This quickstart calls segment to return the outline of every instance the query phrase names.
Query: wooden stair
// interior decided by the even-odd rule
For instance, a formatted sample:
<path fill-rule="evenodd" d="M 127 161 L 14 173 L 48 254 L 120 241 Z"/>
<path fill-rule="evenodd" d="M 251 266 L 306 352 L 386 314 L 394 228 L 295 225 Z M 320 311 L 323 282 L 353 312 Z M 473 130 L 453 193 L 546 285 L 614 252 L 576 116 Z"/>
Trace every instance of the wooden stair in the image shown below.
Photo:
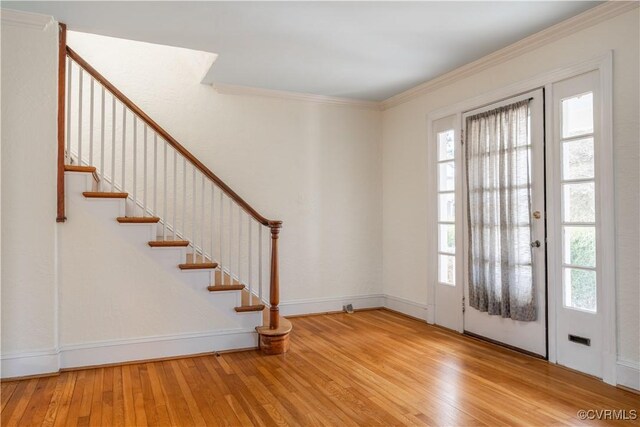
<path fill-rule="evenodd" d="M 66 172 L 77 172 L 92 173 L 96 173 L 96 167 L 92 166 L 67 165 L 65 165 L 64 170 Z"/>
<path fill-rule="evenodd" d="M 159 222 L 160 218 L 158 217 L 118 217 L 117 220 L 120 223 L 155 223 Z"/>
<path fill-rule="evenodd" d="M 210 292 L 227 291 L 236 291 L 245 289 L 245 285 L 239 284 L 235 284 L 233 285 L 212 285 L 207 288 Z"/>
<path fill-rule="evenodd" d="M 179 264 L 179 268 L 182 270 L 190 270 L 211 269 L 215 269 L 218 265 L 217 263 L 213 262 L 205 262 L 203 263 L 187 263 Z"/>
<path fill-rule="evenodd" d="M 83 196 L 89 198 L 118 198 L 125 199 L 128 197 L 128 193 L 124 192 L 95 192 L 91 191 L 93 192 L 83 192 Z"/>
<path fill-rule="evenodd" d="M 262 311 L 266 308 L 264 304 L 258 304 L 256 305 L 251 305 L 235 307 L 234 310 L 237 312 L 247 312 Z"/>
<path fill-rule="evenodd" d="M 162 240 L 158 241 L 149 241 L 148 243 L 150 247 L 185 247 L 189 246 L 190 242 L 185 240 Z"/>

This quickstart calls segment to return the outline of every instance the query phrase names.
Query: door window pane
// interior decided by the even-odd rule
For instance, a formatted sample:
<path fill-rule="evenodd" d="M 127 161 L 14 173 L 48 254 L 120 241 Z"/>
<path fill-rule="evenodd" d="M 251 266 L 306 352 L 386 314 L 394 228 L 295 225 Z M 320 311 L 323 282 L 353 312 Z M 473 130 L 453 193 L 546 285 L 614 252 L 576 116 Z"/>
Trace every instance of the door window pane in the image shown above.
<path fill-rule="evenodd" d="M 562 134 L 563 138 L 567 138 L 586 134 L 593 133 L 593 93 L 589 92 L 584 94 L 569 98 L 562 101 Z"/>
<path fill-rule="evenodd" d="M 451 224 L 439 224 L 439 243 L 438 250 L 442 252 L 455 253 L 455 225 Z"/>
<path fill-rule="evenodd" d="M 437 137 L 438 141 L 438 160 L 448 160 L 454 158 L 454 130 L 449 130 L 444 132 L 438 133 Z"/>
<path fill-rule="evenodd" d="M 586 179 L 594 177 L 594 151 L 593 138 L 582 139 L 569 141 L 563 143 L 563 179 L 567 180 L 574 179 Z"/>
<path fill-rule="evenodd" d="M 439 191 L 453 191 L 455 188 L 455 166 L 453 161 L 449 162 L 443 163 L 438 164 L 439 172 L 439 177 L 438 181 Z"/>
<path fill-rule="evenodd" d="M 439 254 L 439 269 L 438 279 L 440 283 L 444 283 L 454 285 L 455 281 L 455 257 L 453 256 Z"/>
<path fill-rule="evenodd" d="M 454 193 L 445 193 L 438 195 L 439 203 L 439 221 L 455 222 L 455 197 Z"/>
<path fill-rule="evenodd" d="M 596 312 L 596 272 L 592 270 L 575 269 L 571 268 L 564 268 L 565 306 Z"/>
<path fill-rule="evenodd" d="M 576 227 L 564 226 L 564 262 L 571 265 L 589 267 L 595 267 L 596 261 L 596 240 L 595 227 L 583 226 Z"/>
<path fill-rule="evenodd" d="M 572 183 L 563 185 L 563 201 L 564 207 L 563 218 L 565 222 L 595 222 L 595 205 L 594 182 L 588 182 L 586 183 Z"/>

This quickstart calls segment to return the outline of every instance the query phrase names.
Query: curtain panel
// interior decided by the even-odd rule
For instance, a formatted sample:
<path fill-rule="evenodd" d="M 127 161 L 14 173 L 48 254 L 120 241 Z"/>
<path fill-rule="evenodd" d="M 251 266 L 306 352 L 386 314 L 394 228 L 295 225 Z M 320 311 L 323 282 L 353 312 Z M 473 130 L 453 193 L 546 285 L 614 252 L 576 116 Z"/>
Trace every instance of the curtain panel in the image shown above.
<path fill-rule="evenodd" d="M 531 209 L 531 156 L 529 130 L 529 99 L 472 116 L 466 118 L 465 167 L 467 184 L 468 234 L 469 249 L 468 254 L 469 305 L 482 312 L 522 321 L 536 321 L 536 306 L 532 262 L 530 215 Z"/>

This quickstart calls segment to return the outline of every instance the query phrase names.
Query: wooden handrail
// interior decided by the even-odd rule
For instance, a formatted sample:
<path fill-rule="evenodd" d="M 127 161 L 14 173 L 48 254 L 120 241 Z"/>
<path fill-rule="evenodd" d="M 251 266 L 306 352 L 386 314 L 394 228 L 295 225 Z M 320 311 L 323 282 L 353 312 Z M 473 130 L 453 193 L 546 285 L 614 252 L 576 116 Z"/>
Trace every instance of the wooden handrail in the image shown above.
<path fill-rule="evenodd" d="M 65 222 L 66 218 L 65 213 L 65 185 L 64 181 L 65 165 L 65 123 L 66 75 L 66 25 L 62 23 L 59 24 L 58 81 L 58 97 L 57 130 L 57 211 L 56 222 Z"/>
<path fill-rule="evenodd" d="M 282 224 L 281 221 L 270 220 L 261 215 L 202 163 L 191 153 L 158 124 L 111 83 L 101 74 L 71 48 L 66 45 L 66 54 L 84 69 L 88 73 L 108 90 L 121 102 L 125 105 L 168 143 L 205 175 L 215 183 L 232 199 L 244 210 L 258 222 L 273 229 L 274 227 L 280 228 Z"/>

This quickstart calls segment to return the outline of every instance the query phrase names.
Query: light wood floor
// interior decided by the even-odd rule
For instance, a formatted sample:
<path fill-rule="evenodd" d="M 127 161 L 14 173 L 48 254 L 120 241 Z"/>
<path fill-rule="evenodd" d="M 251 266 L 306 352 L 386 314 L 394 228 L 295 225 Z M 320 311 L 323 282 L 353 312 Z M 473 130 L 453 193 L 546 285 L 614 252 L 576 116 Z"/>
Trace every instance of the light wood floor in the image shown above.
<path fill-rule="evenodd" d="M 292 319 L 294 327 L 290 352 L 283 356 L 262 356 L 255 351 L 153 362 L 68 372 L 52 377 L 2 383 L 1 420 L 3 426 L 56 425 L 128 426 L 157 425 L 389 425 L 575 425 L 588 423 L 575 417 L 579 409 L 640 409 L 640 396 L 536 359 L 431 326 L 387 311 L 378 310 L 350 314 L 335 314 Z M 639 425 L 638 421 L 616 421 L 618 425 Z"/>

